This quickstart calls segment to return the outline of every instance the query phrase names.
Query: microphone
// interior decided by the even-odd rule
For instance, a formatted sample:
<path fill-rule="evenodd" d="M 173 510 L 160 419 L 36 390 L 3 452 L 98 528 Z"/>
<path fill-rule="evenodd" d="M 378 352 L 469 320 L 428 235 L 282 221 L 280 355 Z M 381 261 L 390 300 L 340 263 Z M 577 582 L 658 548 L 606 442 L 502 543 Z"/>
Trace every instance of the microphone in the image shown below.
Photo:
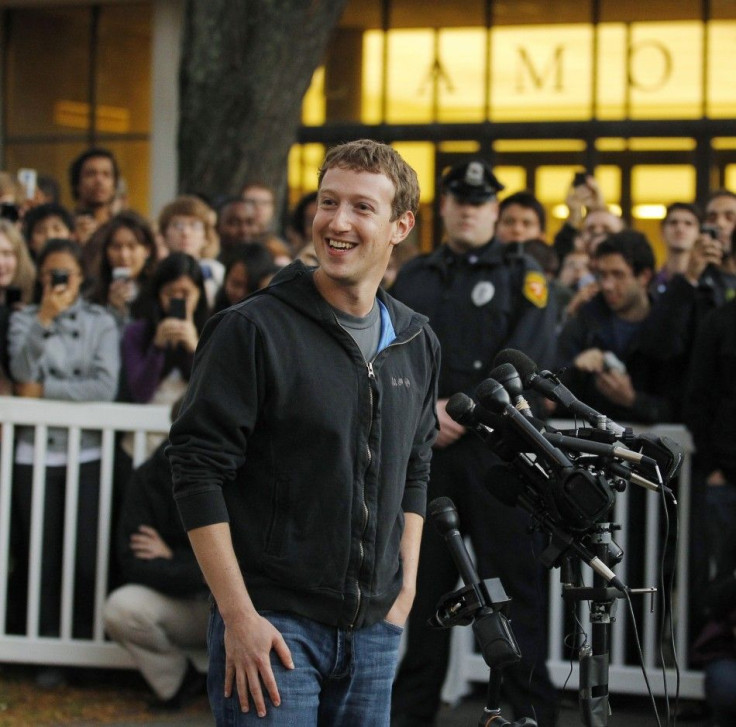
<path fill-rule="evenodd" d="M 446 497 L 440 497 L 431 501 L 428 506 L 428 514 L 439 533 L 445 540 L 452 558 L 464 584 L 470 586 L 480 585 L 480 580 L 473 563 L 465 546 L 462 535 L 459 531 L 459 517 L 453 501 Z"/>
<path fill-rule="evenodd" d="M 581 417 L 594 426 L 600 428 L 604 428 L 618 436 L 624 433 L 625 429 L 591 407 L 576 398 L 570 390 L 562 384 L 554 374 L 545 370 L 539 371 L 535 362 L 522 352 L 514 349 L 504 349 L 494 358 L 494 363 L 511 363 L 518 371 L 525 387 L 538 391 L 550 399 L 569 409 L 572 413 Z"/>
<path fill-rule="evenodd" d="M 500 414 L 509 419 L 518 432 L 531 447 L 532 451 L 541 456 L 556 468 L 573 468 L 572 462 L 565 456 L 563 452 L 552 445 L 534 426 L 524 415 L 511 405 L 509 394 L 501 384 L 492 378 L 488 378 L 479 384 L 475 393 L 481 405 L 494 413 Z"/>
<path fill-rule="evenodd" d="M 490 373 L 489 376 L 499 382 L 507 391 L 511 397 L 511 401 L 515 408 L 520 411 L 528 418 L 533 418 L 529 404 L 523 395 L 523 384 L 518 372 L 514 366 L 510 363 L 502 363 L 494 368 Z"/>
<path fill-rule="evenodd" d="M 462 425 L 475 430 L 481 435 L 489 433 L 488 429 L 498 429 L 502 424 L 502 419 L 497 415 L 492 413 L 477 405 L 469 396 L 462 392 L 458 392 L 450 397 L 446 405 L 446 412 L 454 421 Z"/>

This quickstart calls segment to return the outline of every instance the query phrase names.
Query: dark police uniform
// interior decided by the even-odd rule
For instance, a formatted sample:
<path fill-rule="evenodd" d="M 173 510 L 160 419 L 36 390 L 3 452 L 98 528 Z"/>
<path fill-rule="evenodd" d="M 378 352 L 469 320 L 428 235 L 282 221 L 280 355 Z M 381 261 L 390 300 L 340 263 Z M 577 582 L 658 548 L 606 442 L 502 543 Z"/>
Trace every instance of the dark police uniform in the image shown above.
<path fill-rule="evenodd" d="M 427 317 L 443 348 L 438 398 L 447 398 L 460 390 L 472 395 L 475 387 L 489 375 L 497 352 L 507 347 L 522 350 L 542 367 L 555 362 L 555 305 L 549 303 L 545 278 L 538 264 L 515 245 L 505 245 L 493 239 L 483 246 L 458 255 L 445 244 L 431 254 L 413 259 L 404 265 L 390 293 Z M 487 472 L 500 460 L 470 431 L 447 447 L 434 449 L 427 501 L 440 496 L 450 497 L 456 505 L 464 533 L 470 537 L 480 578 L 499 577 L 512 600 L 511 625 L 523 653 L 522 663 L 504 671 L 504 690 L 517 716 L 534 716 L 529 704 L 533 703 L 540 726 L 548 727 L 555 722 L 556 694 L 546 672 L 546 580 L 537 560 L 540 542 L 528 533 L 529 517 L 520 509 L 504 505 L 486 489 Z M 453 590 L 459 576 L 444 542 L 431 525 L 424 526 L 416 595 L 408 626 L 407 648 L 393 690 L 392 725 L 430 725 L 437 712 L 449 654 L 449 631 L 432 630 L 425 624 L 443 594 Z M 464 184 L 469 164 L 454 168 L 443 181 L 443 187 L 464 201 L 486 203 L 500 187 L 488 166 L 482 162 L 484 193 L 475 185 Z"/>

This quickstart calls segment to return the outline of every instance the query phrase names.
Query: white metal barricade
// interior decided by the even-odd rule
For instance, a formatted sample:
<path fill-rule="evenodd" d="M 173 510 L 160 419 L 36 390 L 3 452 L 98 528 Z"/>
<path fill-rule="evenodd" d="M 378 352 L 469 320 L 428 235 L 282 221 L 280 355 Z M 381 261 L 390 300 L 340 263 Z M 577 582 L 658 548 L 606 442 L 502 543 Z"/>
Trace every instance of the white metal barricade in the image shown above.
<path fill-rule="evenodd" d="M 164 406 L 58 401 L 5 397 L 0 397 L 0 423 L 2 427 L 2 441 L 0 447 L 0 661 L 106 667 L 132 666 L 133 662 L 124 650 L 106 639 L 103 631 L 102 612 L 108 589 L 108 567 L 113 526 L 112 517 L 113 473 L 116 433 L 134 432 L 134 465 L 140 464 L 146 455 L 146 438 L 149 433 L 167 434 L 170 424 L 169 407 Z M 41 587 L 41 562 L 47 433 L 50 427 L 66 428 L 69 432 L 62 563 L 61 625 L 59 637 L 39 636 L 39 603 Z M 102 441 L 101 476 L 99 502 L 84 505 L 98 508 L 99 516 L 94 593 L 87 594 L 94 602 L 93 635 L 91 639 L 74 638 L 72 634 L 74 574 L 76 544 L 74 535 L 77 525 L 79 457 L 82 430 L 100 432 Z M 28 592 L 25 635 L 7 634 L 8 584 L 11 566 L 10 543 L 13 459 L 16 428 L 21 426 L 35 428 Z"/>
<path fill-rule="evenodd" d="M 79 403 L 0 397 L 0 423 L 3 427 L 0 448 L 0 661 L 106 667 L 133 666 L 127 652 L 104 637 L 101 611 L 107 594 L 110 545 L 114 528 L 111 520 L 115 439 L 117 432 L 134 432 L 134 464 L 139 464 L 145 457 L 148 433 L 167 433 L 170 424 L 168 407 L 159 406 L 97 403 Z M 61 604 L 61 628 L 59 637 L 45 637 L 38 634 L 46 443 L 49 427 L 61 427 L 69 429 Z M 88 596 L 95 601 L 93 638 L 77 639 L 72 635 L 76 516 L 78 501 L 79 448 L 82 430 L 97 430 L 102 434 L 102 451 L 97 559 L 95 591 Z M 18 425 L 36 428 L 30 544 L 28 599 L 25 635 L 8 634 L 6 628 L 8 581 L 11 566 L 10 541 L 13 459 L 15 432 Z M 684 448 L 686 455 L 679 481 L 679 508 L 680 534 L 677 557 L 677 583 L 674 608 L 676 623 L 676 647 L 681 666 L 681 696 L 701 698 L 703 691 L 702 673 L 684 668 L 687 661 L 688 574 L 687 569 L 689 505 L 692 442 L 684 427 L 665 425 L 648 430 L 669 436 Z M 450 667 L 442 696 L 450 701 L 467 693 L 470 681 L 487 681 L 488 669 L 474 648 L 471 628 L 454 628 Z M 550 576 L 550 634 L 548 663 L 553 681 L 560 687 L 567 681 L 569 687 L 577 687 L 577 667 L 568 662 L 563 660 L 563 607 L 556 569 Z M 610 687 L 613 692 L 646 693 L 639 665 L 625 660 L 623 648 L 628 617 L 623 601 L 618 604 L 618 617 L 613 629 Z M 637 599 L 634 606 L 639 615 L 648 676 L 657 695 L 663 693 L 662 675 L 657 668 L 658 647 L 655 639 L 660 617 L 657 610 L 650 614 L 648 601 Z M 656 572 L 660 550 L 660 500 L 656 494 L 647 492 L 647 526 L 644 570 L 646 584 L 656 585 Z M 628 497 L 617 495 L 616 520 L 625 523 Z M 670 692 L 674 690 L 674 673 L 668 672 Z M 571 422 L 555 422 L 560 429 L 572 427 Z M 625 576 L 624 568 L 616 569 Z"/>

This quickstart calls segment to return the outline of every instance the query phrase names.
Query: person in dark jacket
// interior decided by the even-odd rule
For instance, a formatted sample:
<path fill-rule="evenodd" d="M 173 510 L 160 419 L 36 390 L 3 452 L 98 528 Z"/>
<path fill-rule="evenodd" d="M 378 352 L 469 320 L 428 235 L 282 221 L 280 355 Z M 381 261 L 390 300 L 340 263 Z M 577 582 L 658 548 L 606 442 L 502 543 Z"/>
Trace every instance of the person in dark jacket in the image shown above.
<path fill-rule="evenodd" d="M 475 160 L 451 168 L 442 179 L 441 209 L 447 242 L 431 253 L 408 261 L 399 273 L 391 294 L 427 317 L 442 346 L 438 409 L 440 432 L 435 444 L 428 498 L 450 497 L 457 507 L 464 534 L 470 536 L 480 578 L 499 577 L 512 600 L 511 615 L 514 632 L 522 651 L 522 662 L 504 670 L 504 689 L 516 717 L 536 715 L 542 727 L 555 723 L 556 693 L 546 671 L 545 606 L 546 585 L 542 569 L 534 555 L 535 538 L 528 536 L 529 517 L 520 509 L 503 504 L 489 492 L 488 472 L 500 459 L 473 433 L 451 419 L 445 409 L 449 397 L 460 391 L 469 395 L 493 370 L 495 356 L 505 347 L 522 350 L 543 368 L 551 366 L 555 355 L 556 305 L 549 301 L 546 277 L 537 262 L 523 252 L 523 244 L 502 243 L 493 235 L 498 208 L 496 195 L 502 187 L 485 161 Z M 410 616 L 407 644 L 393 691 L 392 725 L 410 726 L 431 724 L 440 706 L 440 694 L 449 658 L 449 632 L 430 629 L 425 621 L 435 612 L 439 599 L 456 585 L 458 574 L 444 541 L 432 527 L 424 530 L 415 606 Z"/>
<path fill-rule="evenodd" d="M 185 531 L 182 526 L 172 494 L 171 470 L 164 452 L 166 441 L 133 475 L 127 490 L 116 537 L 116 552 L 124 585 L 112 592 L 105 605 L 104 618 L 107 633 L 130 652 L 140 672 L 157 697 L 151 707 L 172 710 L 180 708 L 186 699 L 204 688 L 204 677 L 199 674 L 187 657 L 188 651 L 205 649 L 209 610 L 208 591 Z"/>
<path fill-rule="evenodd" d="M 403 624 L 412 605 L 432 446 L 437 430 L 435 407 L 439 345 L 426 320 L 378 289 L 392 250 L 413 228 L 419 192 L 415 173 L 390 146 L 364 139 L 330 149 L 321 168 L 313 240 L 321 265 L 314 271 L 297 261 L 280 272 L 268 287 L 210 319 L 201 338 L 187 395 L 171 431 L 169 450 L 176 502 L 216 604 L 210 627 L 208 690 L 217 725 L 271 724 L 384 726 L 388 723 L 391 687 Z"/>
<path fill-rule="evenodd" d="M 616 421 L 635 422 L 653 424 L 671 421 L 674 409 L 666 396 L 665 379 L 658 361 L 642 351 L 640 332 L 652 308 L 648 290 L 654 272 L 655 260 L 651 246 L 644 235 L 635 231 L 621 231 L 601 242 L 594 255 L 600 292 L 566 323 L 558 342 L 559 368 L 565 368 L 561 378 L 580 400 Z M 560 416 L 569 416 L 569 412 L 559 411 Z"/>

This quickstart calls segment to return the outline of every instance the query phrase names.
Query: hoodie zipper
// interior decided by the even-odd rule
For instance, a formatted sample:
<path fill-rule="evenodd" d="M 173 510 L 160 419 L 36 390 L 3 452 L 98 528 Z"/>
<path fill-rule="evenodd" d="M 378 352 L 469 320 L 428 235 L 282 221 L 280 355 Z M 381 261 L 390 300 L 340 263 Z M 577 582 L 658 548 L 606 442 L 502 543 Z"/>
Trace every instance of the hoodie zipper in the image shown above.
<path fill-rule="evenodd" d="M 365 500 L 365 491 L 364 484 L 361 488 L 361 503 L 363 511 L 363 520 L 360 534 L 359 545 L 359 560 L 355 582 L 357 597 L 356 608 L 351 621 L 349 628 L 354 629 L 356 624 L 362 602 L 362 594 L 360 586 L 360 572 L 362 568 L 364 555 L 363 536 L 368 523 L 369 513 Z M 376 380 L 373 363 L 379 354 L 392 347 L 403 345 L 410 342 L 420 334 L 422 329 L 420 328 L 410 337 L 400 342 L 393 342 L 377 353 L 371 361 L 364 360 L 367 370 L 369 382 L 369 394 L 371 417 L 371 422 L 368 433 L 368 440 L 369 440 L 373 425 L 373 392 L 370 382 L 371 379 Z M 372 461 L 372 453 L 370 449 L 369 441 L 366 442 L 367 462 L 366 472 L 369 468 Z"/>

